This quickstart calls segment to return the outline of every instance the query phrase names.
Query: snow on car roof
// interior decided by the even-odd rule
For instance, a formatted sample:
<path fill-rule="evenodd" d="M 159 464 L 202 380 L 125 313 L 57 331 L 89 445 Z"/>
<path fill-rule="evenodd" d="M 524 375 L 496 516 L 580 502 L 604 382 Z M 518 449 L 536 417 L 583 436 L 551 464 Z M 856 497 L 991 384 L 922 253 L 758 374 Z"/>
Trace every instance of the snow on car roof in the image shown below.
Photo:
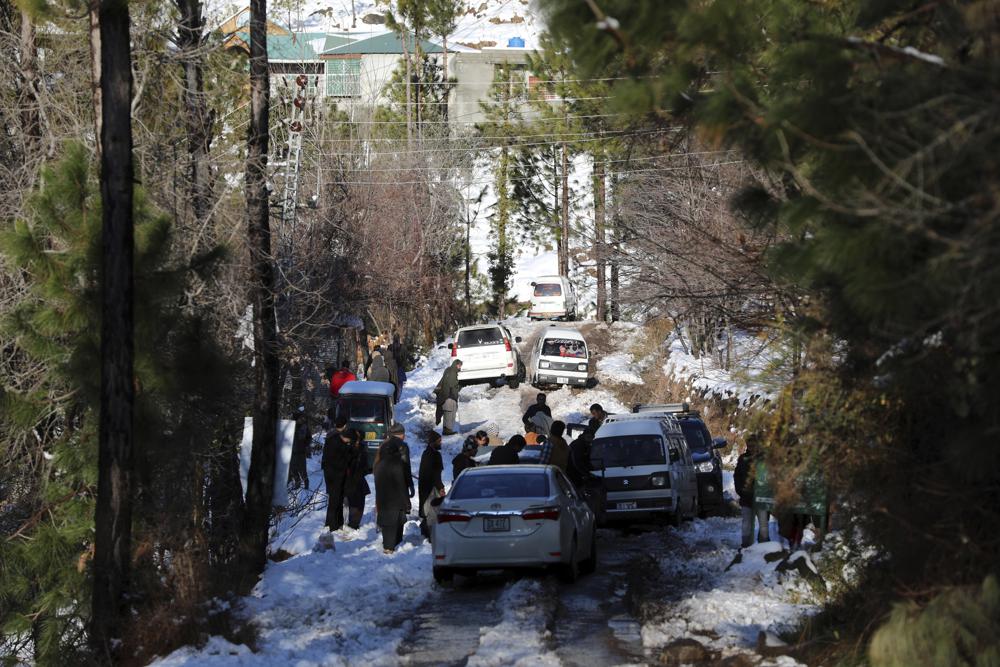
<path fill-rule="evenodd" d="M 574 329 L 557 327 L 551 327 L 542 331 L 542 338 L 564 338 L 586 342 L 582 334 L 578 331 Z"/>
<path fill-rule="evenodd" d="M 364 395 L 375 395 L 393 397 L 395 393 L 395 388 L 393 384 L 385 382 L 373 381 L 362 381 L 357 380 L 344 383 L 339 390 L 339 394 Z"/>
<path fill-rule="evenodd" d="M 664 430 L 663 425 L 663 420 L 648 417 L 641 419 L 625 419 L 617 421 L 612 421 L 601 426 L 595 434 L 595 438 L 643 435 L 662 435 Z"/>

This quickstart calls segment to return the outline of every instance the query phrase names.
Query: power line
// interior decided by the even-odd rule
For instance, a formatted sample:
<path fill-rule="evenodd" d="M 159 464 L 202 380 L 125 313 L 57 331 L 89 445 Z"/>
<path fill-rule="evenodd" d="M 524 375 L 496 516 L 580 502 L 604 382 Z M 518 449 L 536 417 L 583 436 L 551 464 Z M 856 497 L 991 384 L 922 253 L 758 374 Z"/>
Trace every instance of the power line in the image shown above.
<path fill-rule="evenodd" d="M 687 128 L 681 126 L 672 126 L 663 128 L 622 132 L 613 134 L 607 133 L 600 134 L 592 132 L 559 132 L 506 135 L 463 135 L 458 137 L 436 138 L 424 138 L 423 142 L 436 141 L 448 141 L 454 143 L 469 143 L 485 141 L 490 142 L 503 139 L 551 137 L 561 137 L 550 141 L 520 144 L 516 143 L 505 145 L 512 148 L 566 143 L 582 143 L 626 138 L 660 133 L 681 131 Z M 367 140 L 353 139 L 326 139 L 310 142 L 316 145 L 325 145 L 346 143 L 352 145 L 367 143 L 371 149 L 377 151 L 377 145 L 386 139 L 372 138 Z M 389 149 L 381 152 L 400 154 L 416 154 L 434 152 L 449 152 L 465 150 L 470 147 L 464 145 L 451 148 L 436 148 L 409 150 L 401 150 Z M 568 137 L 591 137 L 589 138 L 565 139 Z M 343 154 L 356 154 L 352 152 Z"/>

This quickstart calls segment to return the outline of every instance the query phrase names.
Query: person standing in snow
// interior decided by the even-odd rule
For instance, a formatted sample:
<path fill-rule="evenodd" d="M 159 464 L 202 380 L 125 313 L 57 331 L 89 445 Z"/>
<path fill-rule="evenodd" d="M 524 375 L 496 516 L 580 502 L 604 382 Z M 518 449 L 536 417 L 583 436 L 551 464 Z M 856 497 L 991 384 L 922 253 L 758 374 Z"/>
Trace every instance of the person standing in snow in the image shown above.
<path fill-rule="evenodd" d="M 591 448 L 593 440 L 593 431 L 585 430 L 569 447 L 569 462 L 566 472 L 571 481 L 582 490 L 592 477 Z"/>
<path fill-rule="evenodd" d="M 474 459 L 479 446 L 476 441 L 476 436 L 469 436 L 463 444 L 461 452 L 452 459 L 453 479 L 456 479 L 462 471 L 468 468 L 476 467 L 477 463 Z M 483 434 L 483 439 L 486 439 L 485 432 L 479 432 Z"/>
<path fill-rule="evenodd" d="M 328 499 L 325 525 L 332 531 L 340 529 L 344 523 L 344 494 L 346 478 L 351 456 L 349 429 L 328 431 L 324 446 L 321 463 L 324 475 Z"/>
<path fill-rule="evenodd" d="M 526 446 L 526 442 L 523 436 L 519 435 L 514 435 L 509 439 L 507 443 L 494 449 L 489 460 L 489 465 L 508 465 L 520 463 L 519 454 Z"/>
<path fill-rule="evenodd" d="M 437 411 L 436 424 L 443 420 L 443 434 L 447 436 L 456 434 L 455 427 L 460 386 L 458 378 L 458 374 L 462 367 L 461 359 L 455 359 L 445 371 L 441 379 L 435 388 Z"/>
<path fill-rule="evenodd" d="M 557 467 L 566 472 L 568 468 L 570 451 L 568 443 L 564 439 L 563 435 L 565 431 L 565 423 L 561 421 L 556 421 L 552 423 L 546 443 L 551 452 L 548 463 Z"/>
<path fill-rule="evenodd" d="M 425 537 L 430 538 L 430 531 L 426 519 L 424 507 L 429 496 L 436 489 L 440 495 L 444 495 L 444 485 L 442 480 L 443 462 L 441 451 L 441 435 L 432 430 L 428 435 L 427 445 L 422 455 L 418 475 L 418 513 L 421 519 L 421 531 Z"/>
<path fill-rule="evenodd" d="M 380 447 L 378 459 L 375 464 L 374 473 L 376 495 L 377 521 L 382 533 L 384 553 L 391 553 L 401 543 L 406 517 L 411 508 L 410 499 L 413 495 L 411 473 L 407 463 L 408 455 L 404 461 L 404 442 L 394 434 Z"/>
<path fill-rule="evenodd" d="M 755 492 L 755 478 L 754 471 L 758 453 L 757 448 L 758 438 L 757 434 L 749 434 L 746 438 L 746 445 L 744 451 L 738 458 L 734 473 L 734 486 L 738 496 L 741 508 L 742 524 L 741 536 L 742 540 L 742 549 L 753 545 L 754 522 L 757 521 L 757 542 L 764 542 L 769 541 L 768 519 L 769 515 L 767 510 L 754 508 Z"/>
<path fill-rule="evenodd" d="M 365 476 L 368 472 L 368 464 L 367 449 L 360 432 L 355 429 L 349 429 L 348 434 L 350 445 L 347 470 L 345 475 L 344 496 L 348 509 L 348 526 L 357 530 L 360 526 L 363 515 L 366 496 L 371 492 Z"/>
<path fill-rule="evenodd" d="M 372 361 L 365 378 L 369 381 L 374 381 L 392 383 L 392 378 L 389 371 L 386 366 L 385 361 L 382 355 L 378 354 L 377 356 L 373 356 Z"/>
<path fill-rule="evenodd" d="M 546 404 L 546 394 L 542 393 L 539 393 L 536 398 L 536 403 L 528 407 L 522 418 L 522 422 L 527 426 L 528 422 L 532 422 L 534 416 L 539 413 L 542 413 L 546 415 L 551 419 L 552 415 L 551 410 Z"/>
<path fill-rule="evenodd" d="M 393 342 L 388 346 L 387 351 L 388 356 L 392 358 L 394 362 L 396 370 L 396 385 L 395 402 L 398 402 L 401 390 L 406 381 L 406 374 L 405 369 L 406 365 L 405 354 L 405 349 L 401 341 L 398 333 L 393 333 Z"/>
<path fill-rule="evenodd" d="M 333 371 L 329 376 L 329 391 L 332 400 L 338 398 L 341 387 L 348 381 L 353 381 L 357 379 L 356 375 L 350 370 L 349 363 L 345 358 L 341 364 L 340 368 Z"/>
<path fill-rule="evenodd" d="M 312 436 L 306 417 L 304 406 L 299 406 L 294 417 L 295 426 L 294 431 L 292 452 L 289 467 L 289 480 L 294 490 L 302 487 L 309 490 L 309 481 L 306 462 L 310 455 L 309 449 L 311 444 Z"/>

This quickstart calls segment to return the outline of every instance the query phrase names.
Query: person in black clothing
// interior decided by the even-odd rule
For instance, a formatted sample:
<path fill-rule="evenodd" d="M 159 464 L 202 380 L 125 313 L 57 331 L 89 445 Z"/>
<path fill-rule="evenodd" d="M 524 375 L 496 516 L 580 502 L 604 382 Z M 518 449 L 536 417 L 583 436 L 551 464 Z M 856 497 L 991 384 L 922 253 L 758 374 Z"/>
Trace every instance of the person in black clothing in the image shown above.
<path fill-rule="evenodd" d="M 506 444 L 496 448 L 491 455 L 489 465 L 520 464 L 519 452 L 523 450 L 526 445 L 524 437 L 518 434 L 511 437 Z"/>
<path fill-rule="evenodd" d="M 383 546 L 386 553 L 392 552 L 402 540 L 406 516 L 411 508 L 410 499 L 413 495 L 412 482 L 409 467 L 404 463 L 403 450 L 405 446 L 402 440 L 394 436 L 388 439 L 380 448 L 374 471 L 376 492 L 377 522 L 383 535 Z"/>
<path fill-rule="evenodd" d="M 608 415 L 601 405 L 597 403 L 590 405 L 589 411 L 591 416 L 591 424 L 595 419 L 599 426 L 604 422 Z"/>
<path fill-rule="evenodd" d="M 309 449 L 313 438 L 306 418 L 304 406 L 299 406 L 294 418 L 295 424 L 292 452 L 289 467 L 289 481 L 295 490 L 302 486 L 307 490 L 309 489 L 309 480 L 305 461 L 310 457 Z"/>
<path fill-rule="evenodd" d="M 734 486 L 739 498 L 741 508 L 742 524 L 741 536 L 742 540 L 742 548 L 750 547 L 754 542 L 753 537 L 755 519 L 757 523 L 757 538 L 759 543 L 769 541 L 769 531 L 768 527 L 769 515 L 767 510 L 758 510 L 754 509 L 755 493 L 755 485 L 754 472 L 756 467 L 758 438 L 756 434 L 749 434 L 746 439 L 746 446 L 744 451 L 738 459 L 734 472 Z"/>
<path fill-rule="evenodd" d="M 592 467 L 591 460 L 591 447 L 593 440 L 593 433 L 588 429 L 570 444 L 569 464 L 566 471 L 569 478 L 577 487 L 582 489 L 591 476 Z"/>
<path fill-rule="evenodd" d="M 551 410 L 546 404 L 546 394 L 542 393 L 539 393 L 536 398 L 536 403 L 532 405 L 527 409 L 522 418 L 525 428 L 530 423 L 535 415 L 540 412 L 546 414 L 550 419 L 552 416 Z"/>
<path fill-rule="evenodd" d="M 350 443 L 350 455 L 345 480 L 344 496 L 348 507 L 348 526 L 355 529 L 360 527 L 365 505 L 365 499 L 371 492 L 365 476 L 369 472 L 368 465 L 367 449 L 359 431 L 350 428 L 347 432 Z"/>
<path fill-rule="evenodd" d="M 479 447 L 478 440 L 479 433 L 483 433 L 483 440 L 488 442 L 488 438 L 485 432 L 481 431 L 473 436 L 469 436 L 464 443 L 461 452 L 452 459 L 453 475 L 453 479 L 457 479 L 459 475 L 464 469 L 475 467 L 477 464 L 474 458 Z"/>
<path fill-rule="evenodd" d="M 406 476 L 408 492 L 411 499 L 414 495 L 413 480 L 411 470 L 412 470 L 409 447 L 406 443 L 405 427 L 398 423 L 394 423 L 389 430 L 389 437 L 380 446 L 375 461 L 376 465 L 383 451 L 391 441 L 395 440 L 399 447 L 404 466 L 407 472 Z"/>
<path fill-rule="evenodd" d="M 432 430 L 428 435 L 428 443 L 422 455 L 418 475 L 418 513 L 421 519 L 420 525 L 422 534 L 429 538 L 430 532 L 426 519 L 424 504 L 435 488 L 440 494 L 444 494 L 444 485 L 442 480 L 443 464 L 441 453 L 441 435 Z"/>
<path fill-rule="evenodd" d="M 328 501 L 325 525 L 332 531 L 340 529 L 344 524 L 344 494 L 346 478 L 351 456 L 350 437 L 346 429 L 342 431 L 332 430 L 328 432 L 324 446 L 322 458 L 322 467 L 327 490 Z"/>

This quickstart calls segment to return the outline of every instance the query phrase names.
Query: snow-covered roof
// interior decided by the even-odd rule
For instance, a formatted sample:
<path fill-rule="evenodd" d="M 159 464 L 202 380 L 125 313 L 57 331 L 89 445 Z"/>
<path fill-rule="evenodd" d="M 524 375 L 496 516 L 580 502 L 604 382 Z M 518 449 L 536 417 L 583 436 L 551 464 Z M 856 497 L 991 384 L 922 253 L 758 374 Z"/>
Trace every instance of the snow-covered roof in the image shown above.
<path fill-rule="evenodd" d="M 553 326 L 543 330 L 541 334 L 543 338 L 563 338 L 572 340 L 576 340 L 586 343 L 585 339 L 581 333 L 574 329 Z"/>
<path fill-rule="evenodd" d="M 651 418 L 647 415 L 642 416 L 636 415 L 616 415 L 608 417 L 607 421 L 601 426 L 595 434 L 595 438 L 643 435 L 662 435 L 666 425 L 668 431 L 674 431 L 668 425 L 672 420 Z M 672 421 L 677 433 L 681 432 L 676 420 Z"/>
<path fill-rule="evenodd" d="M 373 381 L 362 381 L 357 380 L 347 382 L 340 388 L 339 393 L 342 395 L 346 394 L 351 395 L 371 395 L 393 397 L 395 393 L 395 388 L 393 384 L 385 382 Z"/>

